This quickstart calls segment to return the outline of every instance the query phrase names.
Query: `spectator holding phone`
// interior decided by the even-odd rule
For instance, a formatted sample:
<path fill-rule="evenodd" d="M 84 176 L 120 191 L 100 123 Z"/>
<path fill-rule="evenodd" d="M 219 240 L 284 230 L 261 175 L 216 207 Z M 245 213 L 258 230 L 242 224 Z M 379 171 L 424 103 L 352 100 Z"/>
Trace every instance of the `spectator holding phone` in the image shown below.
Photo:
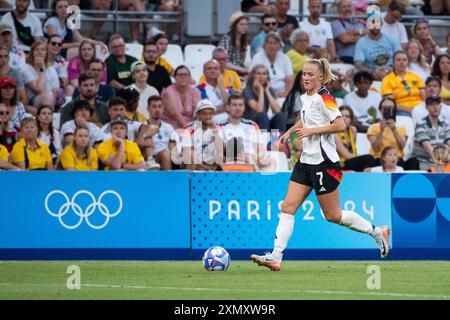
<path fill-rule="evenodd" d="M 379 123 L 374 124 L 370 126 L 367 132 L 367 136 L 371 145 L 370 154 L 374 157 L 377 164 L 379 165 L 382 151 L 387 147 L 392 147 L 396 148 L 399 156 L 399 165 L 404 167 L 407 170 L 419 170 L 419 165 L 417 159 L 411 158 L 406 162 L 402 159 L 405 155 L 404 150 L 408 136 L 405 128 L 396 124 L 395 119 L 396 119 L 397 107 L 395 100 L 389 97 L 386 97 L 381 100 L 379 107 L 382 117 Z"/>

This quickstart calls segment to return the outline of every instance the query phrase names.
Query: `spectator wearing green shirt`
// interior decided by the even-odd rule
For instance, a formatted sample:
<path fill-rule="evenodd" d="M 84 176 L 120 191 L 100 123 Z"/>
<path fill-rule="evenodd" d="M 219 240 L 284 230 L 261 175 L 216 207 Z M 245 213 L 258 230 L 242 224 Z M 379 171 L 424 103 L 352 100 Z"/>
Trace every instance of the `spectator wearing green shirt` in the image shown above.
<path fill-rule="evenodd" d="M 114 87 L 118 91 L 122 90 L 127 86 L 132 84 L 131 73 L 131 64 L 138 60 L 131 56 L 125 54 L 125 42 L 122 36 L 115 34 L 111 36 L 109 43 L 110 52 L 111 52 L 110 56 L 104 61 L 107 66 L 108 74 L 108 84 Z"/>

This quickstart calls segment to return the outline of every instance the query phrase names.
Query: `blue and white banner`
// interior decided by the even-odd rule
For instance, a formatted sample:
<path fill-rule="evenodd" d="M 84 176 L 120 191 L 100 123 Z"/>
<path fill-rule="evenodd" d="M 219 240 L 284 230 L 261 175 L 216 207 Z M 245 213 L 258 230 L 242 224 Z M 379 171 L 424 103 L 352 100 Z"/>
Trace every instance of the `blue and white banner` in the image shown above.
<path fill-rule="evenodd" d="M 287 190 L 290 173 L 280 173 L 271 175 L 240 173 L 193 173 L 191 183 L 192 249 L 204 249 L 214 245 L 219 245 L 229 249 L 247 249 L 252 248 L 268 249 L 273 247 L 274 234 L 277 226 L 281 205 Z M 375 249 L 376 245 L 371 237 L 328 222 L 324 218 L 313 190 L 312 193 L 299 209 L 296 215 L 294 232 L 289 244 L 289 249 Z M 391 179 L 389 174 L 345 173 L 340 188 L 341 208 L 355 211 L 375 225 L 391 225 L 391 192 L 390 187 Z"/>
<path fill-rule="evenodd" d="M 0 216 L 0 248 L 4 249 L 37 248 L 41 249 L 76 248 L 112 248 L 116 249 L 127 248 L 190 248 L 189 191 L 189 173 L 185 172 L 52 172 L 36 171 L 34 172 L 1 172 L 0 176 L 3 183 L 2 192 L 0 196 L 2 205 Z"/>
<path fill-rule="evenodd" d="M 393 226 L 395 231 L 396 248 L 450 248 L 450 174 L 394 174 L 392 177 L 392 200 L 393 204 L 392 213 Z"/>

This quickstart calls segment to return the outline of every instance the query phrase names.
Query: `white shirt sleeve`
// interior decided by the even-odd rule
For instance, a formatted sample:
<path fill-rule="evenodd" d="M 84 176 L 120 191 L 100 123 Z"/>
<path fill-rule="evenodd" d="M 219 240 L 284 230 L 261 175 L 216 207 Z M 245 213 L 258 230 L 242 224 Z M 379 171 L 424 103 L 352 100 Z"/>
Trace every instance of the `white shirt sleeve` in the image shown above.
<path fill-rule="evenodd" d="M 325 21 L 323 21 L 324 25 L 325 33 L 327 41 L 328 40 L 333 40 L 333 35 L 331 25 L 329 22 Z"/>
<path fill-rule="evenodd" d="M 321 96 L 321 100 L 323 105 L 322 109 L 323 113 L 325 116 L 330 122 L 334 120 L 338 117 L 342 116 L 340 112 L 336 102 L 333 96 L 331 95 L 324 94 L 322 95 Z"/>

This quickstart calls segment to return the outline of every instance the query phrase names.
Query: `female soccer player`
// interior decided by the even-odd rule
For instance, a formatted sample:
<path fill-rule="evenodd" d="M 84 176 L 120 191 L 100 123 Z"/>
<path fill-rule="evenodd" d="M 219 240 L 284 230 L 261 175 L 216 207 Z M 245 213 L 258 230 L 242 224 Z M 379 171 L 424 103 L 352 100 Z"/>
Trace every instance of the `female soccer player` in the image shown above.
<path fill-rule="evenodd" d="M 251 260 L 274 271 L 280 271 L 283 253 L 292 234 L 294 225 L 294 216 L 297 210 L 314 188 L 321 208 L 327 221 L 342 225 L 356 231 L 369 234 L 373 237 L 380 248 L 382 259 L 389 254 L 389 239 L 390 229 L 386 226 L 376 227 L 355 212 L 340 209 L 340 203 L 338 186 L 342 176 L 339 164 L 339 156 L 336 150 L 334 134 L 345 131 L 344 121 L 334 99 L 324 86 L 335 78 L 326 59 L 314 59 L 305 63 L 302 76 L 306 93 L 301 96 L 302 107 L 300 120 L 280 138 L 280 144 L 285 143 L 294 131 L 303 142 L 303 152 L 292 173 L 286 196 L 282 205 L 282 211 L 276 232 L 273 252 L 260 256 L 251 254 Z"/>

